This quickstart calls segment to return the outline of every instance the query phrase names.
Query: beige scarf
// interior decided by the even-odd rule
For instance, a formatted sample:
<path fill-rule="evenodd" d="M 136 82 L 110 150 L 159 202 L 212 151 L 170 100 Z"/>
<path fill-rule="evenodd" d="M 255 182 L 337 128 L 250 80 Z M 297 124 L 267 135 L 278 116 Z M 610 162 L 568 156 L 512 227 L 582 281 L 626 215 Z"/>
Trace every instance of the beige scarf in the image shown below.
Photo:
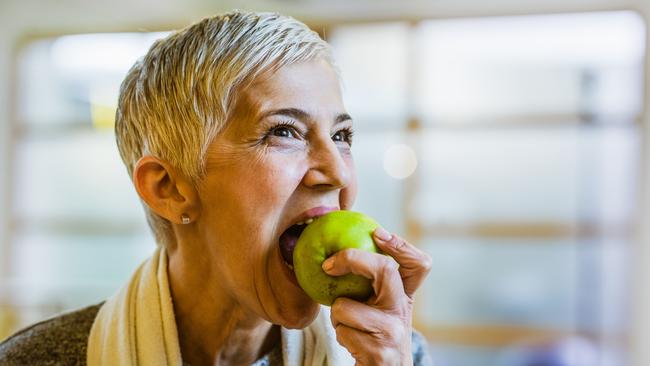
<path fill-rule="evenodd" d="M 182 366 L 182 361 L 167 273 L 167 256 L 164 248 L 158 248 L 154 254 L 138 268 L 126 286 L 106 301 L 99 311 L 92 326 L 88 342 L 87 361 L 89 366 L 167 365 L 174 366 Z M 329 320 L 329 308 L 322 307 L 319 316 L 309 327 L 301 330 L 292 330 L 282 329 L 282 348 L 283 362 L 285 366 L 307 365 L 311 366 L 334 365 L 353 365 L 354 361 L 348 352 L 336 342 L 335 333 Z"/>

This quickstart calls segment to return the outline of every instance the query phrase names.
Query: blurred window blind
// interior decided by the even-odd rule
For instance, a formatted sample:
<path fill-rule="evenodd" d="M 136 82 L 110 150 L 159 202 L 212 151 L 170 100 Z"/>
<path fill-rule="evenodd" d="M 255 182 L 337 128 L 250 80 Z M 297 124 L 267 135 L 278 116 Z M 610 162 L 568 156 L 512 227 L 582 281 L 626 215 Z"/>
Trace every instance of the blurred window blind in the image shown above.
<path fill-rule="evenodd" d="M 385 23 L 337 26 L 327 32 L 344 80 L 344 99 L 355 122 L 355 152 L 360 186 L 356 209 L 376 216 L 385 226 L 404 235 L 431 255 L 435 264 L 416 301 L 415 325 L 429 338 L 435 357 L 440 364 L 468 366 L 521 366 L 554 359 L 557 365 L 624 365 L 629 272 L 628 259 L 638 196 L 640 136 L 639 121 L 643 110 L 645 26 L 641 17 L 632 11 L 422 21 L 413 23 Z M 567 362 L 567 353 L 577 357 Z"/>
<path fill-rule="evenodd" d="M 463 366 L 520 365 L 540 350 L 539 340 L 583 354 L 582 362 L 595 355 L 606 365 L 627 365 L 621 354 L 625 351 L 628 262 L 633 217 L 636 211 L 640 140 L 638 121 L 643 110 L 644 22 L 635 12 L 612 12 L 382 23 L 334 26 L 327 33 L 342 75 L 344 99 L 356 126 L 354 150 L 360 189 L 355 210 L 366 212 L 431 254 L 435 266 L 419 294 L 414 324 L 430 339 L 435 358 L 442 364 Z M 30 42 L 19 52 L 17 85 L 18 119 L 13 127 L 12 216 L 9 271 L 0 280 L 0 310 L 10 308 L 19 312 L 17 327 L 57 312 L 100 301 L 118 288 L 154 247 L 137 197 L 116 150 L 112 128 L 119 85 L 128 69 L 162 33 L 74 35 Z"/>
<path fill-rule="evenodd" d="M 102 301 L 125 282 L 138 264 L 150 253 L 155 245 L 147 227 L 142 208 L 117 151 L 113 129 L 119 86 L 127 71 L 136 60 L 145 53 L 154 40 L 165 35 L 160 33 L 118 33 L 73 35 L 31 42 L 21 49 L 18 59 L 17 96 L 17 119 L 13 126 L 12 209 L 11 241 L 8 253 L 11 257 L 9 274 L 0 279 L 1 300 L 4 309 L 15 309 L 16 328 L 59 312 Z"/>

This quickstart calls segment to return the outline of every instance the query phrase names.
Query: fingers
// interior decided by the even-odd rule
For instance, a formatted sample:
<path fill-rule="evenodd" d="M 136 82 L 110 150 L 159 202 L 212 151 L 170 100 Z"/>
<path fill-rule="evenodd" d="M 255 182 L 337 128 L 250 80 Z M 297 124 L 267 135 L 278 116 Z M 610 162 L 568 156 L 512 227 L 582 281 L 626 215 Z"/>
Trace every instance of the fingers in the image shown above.
<path fill-rule="evenodd" d="M 373 238 L 378 247 L 385 255 L 354 249 L 349 249 L 338 252 L 323 262 L 322 269 L 330 275 L 337 276 L 351 273 L 371 279 L 375 295 L 364 303 L 341 297 L 335 300 L 331 309 L 331 320 L 336 330 L 337 341 L 348 349 L 359 365 L 408 364 L 412 364 L 411 345 L 411 319 L 413 300 L 413 295 L 431 269 L 431 258 L 426 254 L 403 239 L 378 228 L 373 234 Z"/>
<path fill-rule="evenodd" d="M 355 359 L 358 365 L 397 365 L 404 361 L 404 356 L 400 354 L 400 348 L 392 343 L 394 342 L 386 342 L 381 339 L 342 324 L 335 327 L 337 340 L 342 346 L 346 348 Z"/>
<path fill-rule="evenodd" d="M 395 259 L 399 265 L 399 272 L 402 278 L 404 290 L 407 295 L 412 298 L 415 292 L 419 287 L 431 269 L 432 263 L 431 257 L 399 236 L 392 234 L 392 235 L 382 228 L 377 228 L 373 234 L 375 242 L 382 251 Z"/>
<path fill-rule="evenodd" d="M 330 316 L 332 324 L 335 328 L 340 324 L 368 333 L 382 333 L 384 329 L 391 329 L 390 318 L 382 311 L 362 303 L 343 297 L 338 297 L 332 305 Z"/>
<path fill-rule="evenodd" d="M 323 263 L 323 269 L 328 275 L 337 276 L 351 273 L 371 279 L 375 295 L 364 303 L 342 297 L 335 300 L 331 309 L 331 320 L 336 330 L 336 338 L 339 343 L 348 349 L 359 365 L 412 364 L 411 345 L 411 318 L 413 302 L 413 295 L 431 268 L 431 258 L 423 252 L 396 235 L 391 235 L 382 229 L 377 229 L 373 234 L 374 241 L 385 255 L 354 249 L 347 249 L 334 254 Z"/>
<path fill-rule="evenodd" d="M 360 358 L 365 358 L 364 356 L 367 354 L 361 346 L 368 341 L 364 341 L 364 339 L 367 335 L 360 331 L 356 329 L 347 326 L 343 324 L 340 324 L 335 327 L 336 334 L 336 338 L 337 342 L 347 349 L 355 360 L 359 363 Z"/>
<path fill-rule="evenodd" d="M 404 289 L 400 275 L 398 271 L 398 265 L 391 257 L 379 254 L 356 249 L 346 249 L 335 254 L 326 260 L 323 264 L 322 268 L 328 275 L 337 276 L 352 273 L 372 280 L 372 284 L 376 298 L 375 302 L 380 305 L 387 306 L 392 306 L 399 303 L 404 294 Z"/>

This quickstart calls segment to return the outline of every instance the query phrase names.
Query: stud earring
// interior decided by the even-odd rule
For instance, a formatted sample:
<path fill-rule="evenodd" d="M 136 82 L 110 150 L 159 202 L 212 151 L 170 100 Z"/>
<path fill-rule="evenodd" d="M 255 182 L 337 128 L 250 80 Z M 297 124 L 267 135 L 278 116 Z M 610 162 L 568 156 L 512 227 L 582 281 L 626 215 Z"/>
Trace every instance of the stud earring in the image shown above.
<path fill-rule="evenodd" d="M 181 216 L 182 224 L 189 224 L 190 222 L 190 217 L 186 214 L 182 214 Z"/>

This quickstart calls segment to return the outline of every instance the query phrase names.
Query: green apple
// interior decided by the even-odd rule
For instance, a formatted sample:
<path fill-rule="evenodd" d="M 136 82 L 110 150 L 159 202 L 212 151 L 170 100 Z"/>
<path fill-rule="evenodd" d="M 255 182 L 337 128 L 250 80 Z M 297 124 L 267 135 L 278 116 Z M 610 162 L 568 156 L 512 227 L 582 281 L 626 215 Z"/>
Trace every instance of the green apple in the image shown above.
<path fill-rule="evenodd" d="M 334 211 L 316 219 L 304 229 L 297 241 L 293 256 L 294 271 L 301 288 L 314 300 L 319 303 L 330 306 L 337 297 L 346 297 L 365 302 L 374 292 L 370 280 L 359 275 L 349 274 L 341 276 L 330 276 L 322 270 L 322 263 L 329 257 L 339 251 L 350 248 L 354 248 L 376 253 L 380 253 L 372 238 L 372 234 L 379 225 L 371 218 L 361 213 L 349 211 Z"/>

